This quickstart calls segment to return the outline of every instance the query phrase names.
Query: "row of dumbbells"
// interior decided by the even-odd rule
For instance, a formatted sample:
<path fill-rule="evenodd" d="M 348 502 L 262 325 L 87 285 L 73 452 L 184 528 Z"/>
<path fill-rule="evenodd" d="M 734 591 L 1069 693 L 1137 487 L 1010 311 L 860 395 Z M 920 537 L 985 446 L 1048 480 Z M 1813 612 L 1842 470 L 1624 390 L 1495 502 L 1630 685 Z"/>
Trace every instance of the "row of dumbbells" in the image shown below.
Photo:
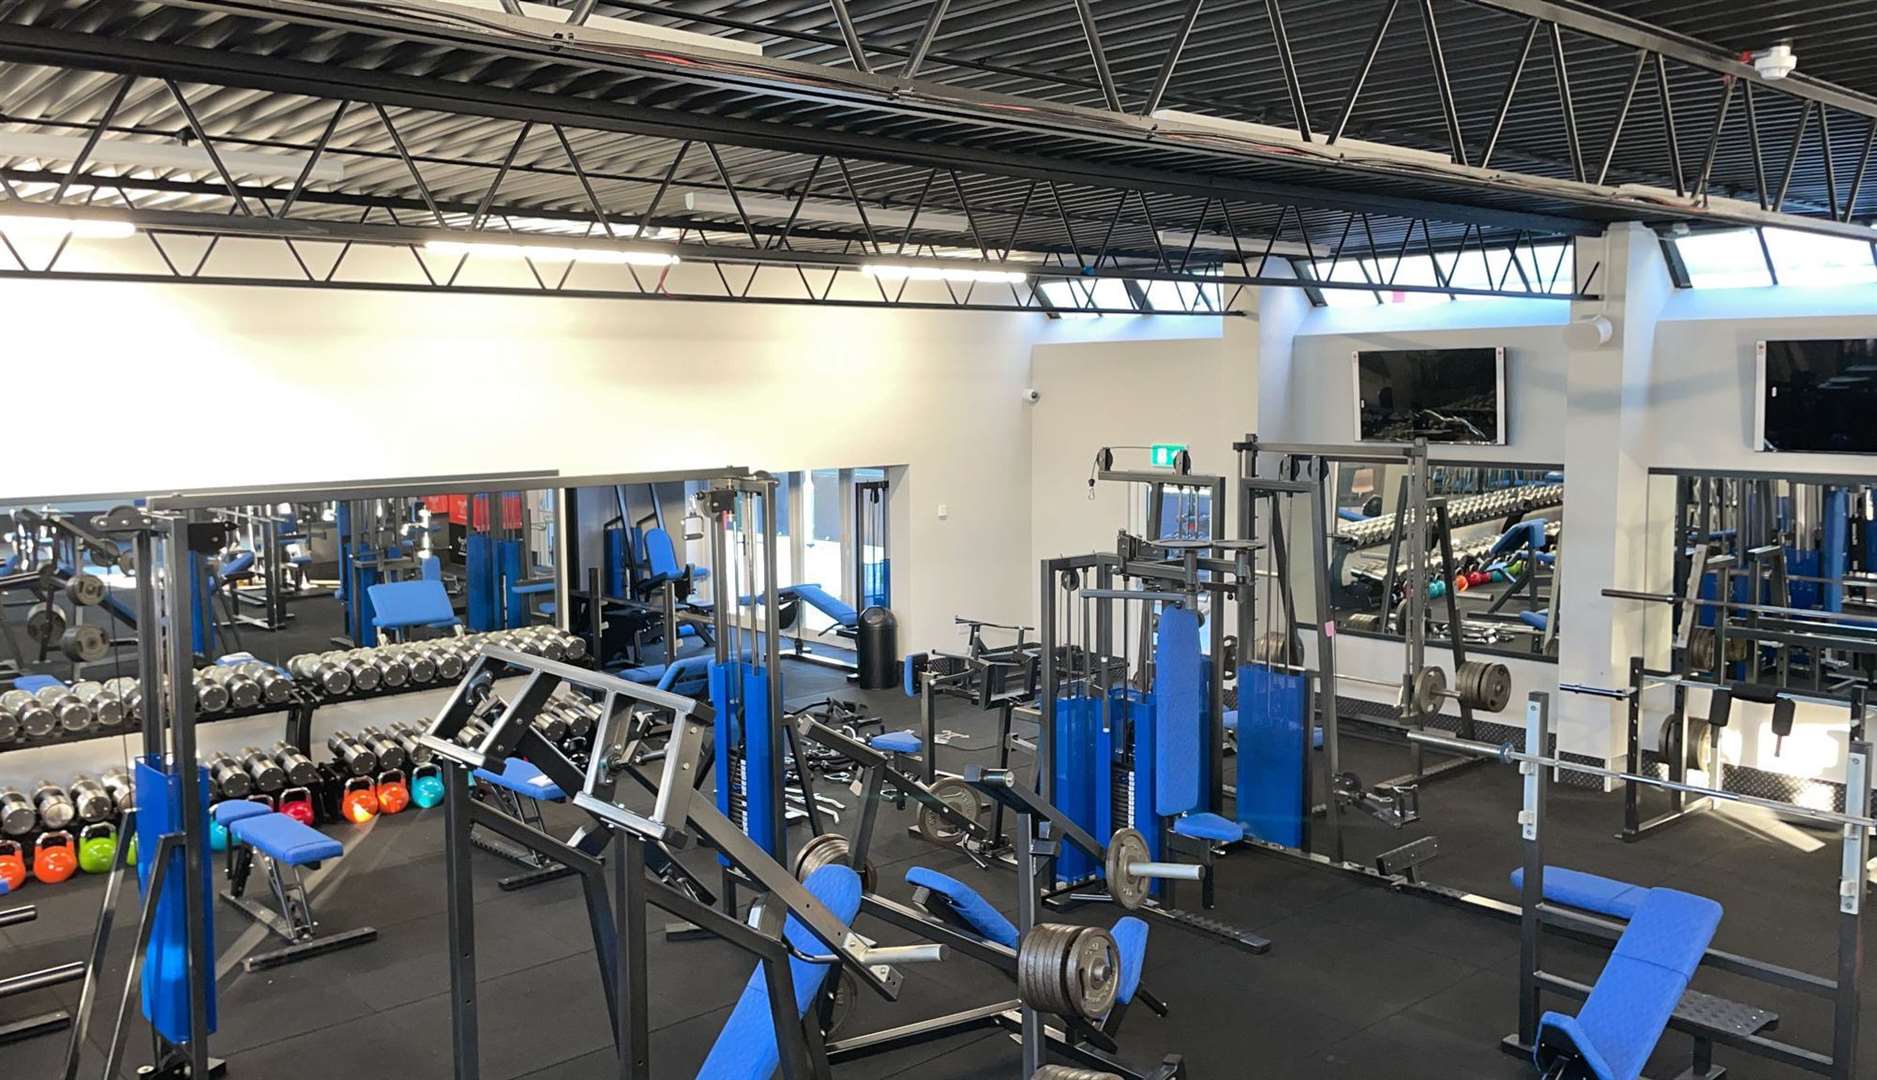
<path fill-rule="evenodd" d="M 47 686 L 34 691 L 15 689 L 0 693 L 0 742 L 41 738 L 58 732 L 77 733 L 94 728 L 111 730 L 127 723 L 135 724 L 141 717 L 141 683 L 135 678 L 121 677 L 103 681 L 84 680 L 69 686 Z M 277 668 L 254 660 L 234 665 L 214 665 L 195 672 L 192 680 L 198 707 L 205 715 L 286 703 L 292 696 L 293 680 Z"/>
<path fill-rule="evenodd" d="M 65 786 L 46 779 L 33 786 L 30 794 L 11 787 L 0 789 L 0 836 L 19 837 L 43 830 L 63 830 L 71 826 L 104 822 L 117 816 L 134 803 L 134 788 L 128 771 L 118 766 L 96 777 L 82 773 Z"/>
<path fill-rule="evenodd" d="M 286 663 L 291 674 L 331 697 L 452 681 L 459 678 L 482 645 L 496 645 L 552 659 L 580 660 L 587 654 L 586 643 L 580 638 L 551 627 L 534 627 L 458 637 L 386 644 L 371 648 L 299 654 Z"/>

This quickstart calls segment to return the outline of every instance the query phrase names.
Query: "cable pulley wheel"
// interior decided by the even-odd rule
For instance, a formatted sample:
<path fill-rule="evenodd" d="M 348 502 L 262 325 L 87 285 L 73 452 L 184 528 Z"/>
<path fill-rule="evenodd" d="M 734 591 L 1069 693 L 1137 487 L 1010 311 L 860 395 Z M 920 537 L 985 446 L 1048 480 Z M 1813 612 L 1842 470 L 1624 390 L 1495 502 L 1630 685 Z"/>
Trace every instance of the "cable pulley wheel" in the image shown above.
<path fill-rule="evenodd" d="M 947 777 L 936 781 L 930 789 L 933 796 L 960 815 L 975 822 L 981 823 L 986 808 L 970 785 L 957 778 Z M 917 817 L 917 829 L 923 837 L 935 843 L 947 846 L 961 844 L 968 834 L 967 830 L 958 826 L 933 808 L 921 802 Z"/>
<path fill-rule="evenodd" d="M 1039 923 L 1022 941 L 1019 948 L 1018 983 L 1019 998 L 1029 1007 L 1068 1018 L 1098 1021 L 1111 1010 L 1118 992 L 1120 973 L 1118 948 L 1111 934 L 1103 928 Z"/>
<path fill-rule="evenodd" d="M 1121 828 L 1113 833 L 1106 848 L 1104 869 L 1108 891 L 1117 904 L 1128 911 L 1138 910 L 1146 903 L 1151 885 L 1150 879 L 1130 873 L 1129 868 L 1132 864 L 1151 861 L 1151 856 L 1145 836 L 1135 828 Z"/>
<path fill-rule="evenodd" d="M 1472 708 L 1495 713 L 1502 711 L 1509 702 L 1511 691 L 1511 679 L 1509 669 L 1502 663 L 1479 661 L 1467 661 L 1460 666 L 1457 675 L 1457 688 L 1461 700 Z"/>

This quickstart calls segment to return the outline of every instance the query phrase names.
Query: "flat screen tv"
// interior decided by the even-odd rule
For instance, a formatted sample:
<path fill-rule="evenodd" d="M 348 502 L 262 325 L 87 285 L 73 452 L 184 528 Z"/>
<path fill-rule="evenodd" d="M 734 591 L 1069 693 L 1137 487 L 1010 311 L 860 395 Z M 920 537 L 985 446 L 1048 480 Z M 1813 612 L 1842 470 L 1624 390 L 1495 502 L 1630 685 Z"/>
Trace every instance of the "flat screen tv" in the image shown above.
<path fill-rule="evenodd" d="M 1861 454 L 1877 454 L 1877 339 L 1852 339 L 1764 341 L 1759 344 L 1758 385 L 1755 431 L 1755 448 L 1766 451 Z"/>
<path fill-rule="evenodd" d="M 1505 407 L 1505 349 L 1499 348 L 1358 351 L 1354 355 L 1357 392 L 1357 425 L 1361 441 L 1404 443 L 1420 437 L 1431 443 L 1504 445 L 1506 438 Z"/>

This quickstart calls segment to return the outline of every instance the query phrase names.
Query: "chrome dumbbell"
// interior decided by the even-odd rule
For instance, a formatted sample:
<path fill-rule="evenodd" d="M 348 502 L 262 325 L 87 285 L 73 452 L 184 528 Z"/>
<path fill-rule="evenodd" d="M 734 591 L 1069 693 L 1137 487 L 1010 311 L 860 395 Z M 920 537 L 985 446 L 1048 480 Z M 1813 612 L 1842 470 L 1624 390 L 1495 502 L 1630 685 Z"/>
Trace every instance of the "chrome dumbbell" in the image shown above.
<path fill-rule="evenodd" d="M 275 705 L 286 703 L 292 696 L 292 679 L 273 666 L 257 661 L 247 661 L 237 666 L 236 670 L 259 685 L 262 699 L 266 704 Z"/>
<path fill-rule="evenodd" d="M 344 731 L 336 731 L 326 739 L 326 746 L 336 762 L 353 776 L 365 776 L 378 772 L 378 758 L 371 750 Z"/>
<path fill-rule="evenodd" d="M 230 689 L 199 671 L 194 674 L 192 679 L 197 705 L 202 712 L 212 714 L 226 711 L 231 705 Z"/>
<path fill-rule="evenodd" d="M 384 686 L 388 689 L 395 689 L 406 685 L 411 682 L 412 674 L 410 663 L 400 652 L 386 649 L 370 650 L 375 662 L 380 666 L 383 677 Z"/>
<path fill-rule="evenodd" d="M 340 696 L 352 690 L 352 675 L 342 663 L 336 663 L 328 659 L 332 654 L 300 654 L 289 659 L 286 666 L 295 678 L 306 681 L 329 696 Z"/>
<path fill-rule="evenodd" d="M 90 709 L 98 726 L 106 728 L 118 727 L 125 721 L 127 711 L 122 700 L 102 683 L 88 680 L 75 684 L 71 693 Z"/>
<path fill-rule="evenodd" d="M 434 754 L 432 750 L 419 741 L 423 729 L 411 724 L 394 724 L 388 733 L 406 754 L 413 767 L 425 764 L 432 760 Z"/>
<path fill-rule="evenodd" d="M 232 666 L 214 665 L 203 669 L 202 675 L 208 681 L 216 683 L 226 690 L 229 696 L 229 707 L 236 709 L 250 709 L 260 704 L 262 695 L 259 683 Z"/>
<path fill-rule="evenodd" d="M 556 711 L 543 709 L 533 719 L 532 724 L 536 731 L 550 742 L 557 743 L 567 736 L 569 729 L 567 721 Z"/>
<path fill-rule="evenodd" d="M 79 819 L 86 824 L 103 821 L 111 817 L 116 809 L 115 802 L 109 790 L 97 779 L 85 774 L 80 774 L 73 779 L 69 789 L 69 795 L 75 807 Z"/>
<path fill-rule="evenodd" d="M 435 661 L 438 678 L 447 681 L 459 680 L 467 666 L 471 651 L 454 643 L 446 643 L 429 650 Z"/>
<path fill-rule="evenodd" d="M 207 766 L 214 789 L 225 799 L 244 799 L 254 792 L 257 781 L 239 760 L 225 753 L 216 753 L 209 759 Z"/>
<path fill-rule="evenodd" d="M 61 786 L 49 780 L 42 780 L 33 790 L 32 800 L 40 818 L 48 829 L 62 829 L 71 824 L 77 814 L 77 808 L 67 791 Z"/>
<path fill-rule="evenodd" d="M 122 767 L 113 767 L 102 774 L 100 781 L 112 798 L 117 811 L 121 814 L 134 808 L 135 800 L 135 789 L 129 771 Z"/>
<path fill-rule="evenodd" d="M 410 667 L 410 679 L 412 683 L 425 685 L 435 682 L 438 676 L 438 665 L 435 657 L 430 649 L 418 647 L 405 647 L 400 653 Z"/>
<path fill-rule="evenodd" d="M 134 722 L 141 720 L 142 687 L 138 679 L 127 677 L 119 677 L 108 680 L 103 684 L 105 691 L 116 697 L 123 704 L 125 721 Z"/>
<path fill-rule="evenodd" d="M 565 658 L 571 662 L 577 662 L 585 659 L 589 654 L 587 642 L 583 637 L 575 634 L 568 634 L 564 636 Z"/>
<path fill-rule="evenodd" d="M 79 732 L 90 726 L 94 718 L 90 709 L 67 688 L 62 686 L 47 686 L 34 693 L 36 700 L 52 713 L 59 728 L 68 732 Z"/>
<path fill-rule="evenodd" d="M 401 745 L 384 731 L 374 727 L 361 728 L 357 741 L 377 757 L 379 771 L 395 770 L 406 771 L 410 764 L 410 757 Z"/>
<path fill-rule="evenodd" d="M 270 751 L 272 758 L 285 773 L 288 782 L 297 787 L 306 787 L 318 781 L 319 774 L 317 768 L 309 758 L 295 747 L 283 740 L 275 742 Z"/>
<path fill-rule="evenodd" d="M 370 693 L 379 689 L 383 681 L 383 672 L 366 657 L 355 651 L 350 653 L 336 652 L 322 655 L 345 667 L 351 678 L 353 689 L 359 692 Z"/>
<path fill-rule="evenodd" d="M 9 741 L 22 735 L 22 710 L 29 706 L 35 709 L 42 709 L 28 692 L 13 690 L 0 695 L 0 741 Z"/>
<path fill-rule="evenodd" d="M 15 788 L 0 789 L 0 834 L 11 837 L 24 836 L 34 831 L 38 820 L 38 814 L 33 802 L 23 793 Z"/>

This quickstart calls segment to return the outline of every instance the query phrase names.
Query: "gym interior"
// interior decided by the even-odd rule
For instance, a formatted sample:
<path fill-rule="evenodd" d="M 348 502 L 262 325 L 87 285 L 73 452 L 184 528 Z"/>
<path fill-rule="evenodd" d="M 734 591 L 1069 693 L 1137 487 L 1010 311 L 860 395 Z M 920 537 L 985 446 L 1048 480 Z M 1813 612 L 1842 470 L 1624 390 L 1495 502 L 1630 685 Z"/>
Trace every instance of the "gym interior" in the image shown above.
<path fill-rule="evenodd" d="M 34 1080 L 332 1075 L 421 1080 L 952 1080 L 1861 1079 L 1877 1074 L 1861 980 L 1877 821 L 1867 707 L 1877 668 L 1877 354 L 1877 6 L 1783 0 L 1144 0 L 0 0 L 0 374 L 9 399 L 0 464 L 0 1077 Z"/>

